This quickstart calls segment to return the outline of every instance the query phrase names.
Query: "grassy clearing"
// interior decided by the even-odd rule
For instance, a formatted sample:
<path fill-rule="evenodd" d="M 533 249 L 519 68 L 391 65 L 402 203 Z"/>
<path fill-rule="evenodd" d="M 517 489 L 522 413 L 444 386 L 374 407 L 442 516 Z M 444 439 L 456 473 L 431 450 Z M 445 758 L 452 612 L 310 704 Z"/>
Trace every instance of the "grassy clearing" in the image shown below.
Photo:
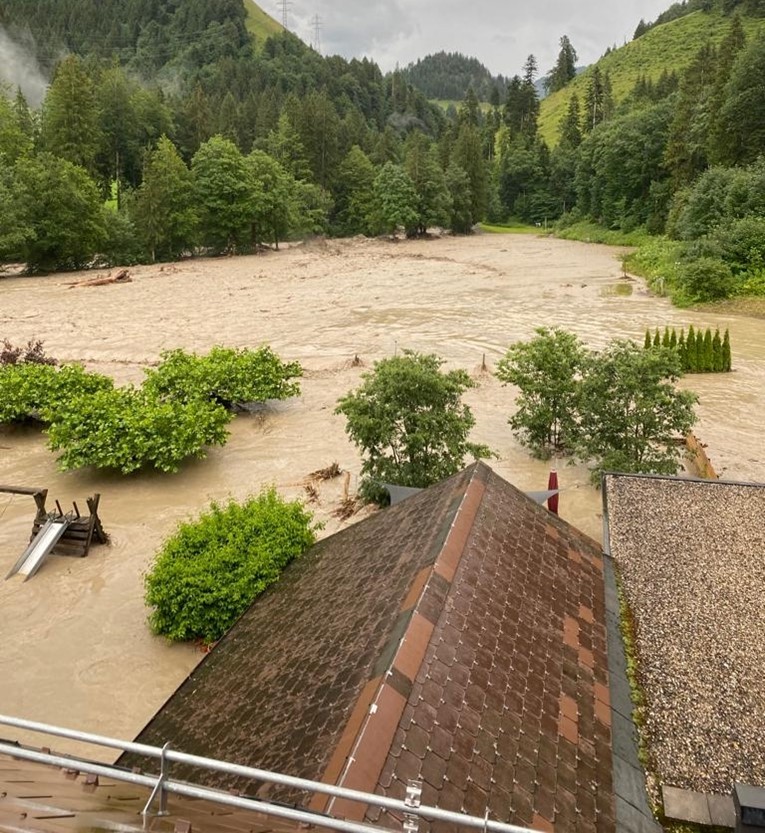
<path fill-rule="evenodd" d="M 680 72 L 688 66 L 705 42 L 719 43 L 728 32 L 730 19 L 719 12 L 704 12 L 698 11 L 653 28 L 637 40 L 624 44 L 599 60 L 597 64 L 602 72 L 609 72 L 615 103 L 619 104 L 630 93 L 641 74 L 654 81 L 660 77 L 663 70 Z M 576 92 L 582 104 L 592 71 L 591 66 L 563 89 L 545 98 L 541 103 L 539 123 L 540 134 L 551 147 L 558 143 L 558 125 L 566 113 L 571 96 Z M 765 19 L 743 17 L 742 23 L 749 39 L 757 32 L 765 30 Z"/>
<path fill-rule="evenodd" d="M 617 246 L 625 246 L 636 247 L 644 244 L 652 239 L 650 235 L 642 229 L 627 232 L 609 229 L 590 221 L 581 221 L 554 231 L 556 237 L 563 239 L 592 243 L 598 243 Z"/>
<path fill-rule="evenodd" d="M 482 232 L 496 234 L 539 234 L 544 233 L 544 229 L 531 225 L 519 223 L 499 224 L 480 223 L 479 226 Z"/>
<path fill-rule="evenodd" d="M 247 14 L 247 18 L 246 25 L 249 32 L 254 35 L 260 46 L 268 37 L 278 34 L 283 30 L 282 26 L 255 3 L 254 0 L 243 0 Z"/>
<path fill-rule="evenodd" d="M 452 105 L 458 112 L 463 102 L 459 100 L 430 99 L 430 103 L 435 104 L 445 111 L 449 109 Z M 487 102 L 479 102 L 479 109 L 485 114 L 489 113 L 492 109 L 490 104 Z"/>
<path fill-rule="evenodd" d="M 747 297 L 741 297 L 731 298 L 719 301 L 696 305 L 695 309 L 722 315 L 739 315 L 765 319 L 765 297 L 759 296 L 749 296 Z"/>

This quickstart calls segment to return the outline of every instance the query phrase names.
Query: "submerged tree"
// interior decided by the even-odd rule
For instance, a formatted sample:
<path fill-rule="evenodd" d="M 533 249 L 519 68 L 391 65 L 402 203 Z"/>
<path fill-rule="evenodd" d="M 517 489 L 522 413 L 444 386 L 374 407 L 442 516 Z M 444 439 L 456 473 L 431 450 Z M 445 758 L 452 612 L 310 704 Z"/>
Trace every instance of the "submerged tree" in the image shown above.
<path fill-rule="evenodd" d="M 373 372 L 364 374 L 362 387 L 340 399 L 336 412 L 347 418 L 346 431 L 364 455 L 362 495 L 374 500 L 382 500 L 380 484 L 386 482 L 404 486 L 424 488 L 460 471 L 468 454 L 477 459 L 492 455 L 487 446 L 469 442 L 468 436 L 475 422 L 470 408 L 461 401 L 462 394 L 474 384 L 464 370 L 441 371 L 442 360 L 437 356 L 406 352 L 402 355 L 376 362 Z"/>
<path fill-rule="evenodd" d="M 615 340 L 603 351 L 596 355 L 582 381 L 580 403 L 580 432 L 578 456 L 592 464 L 595 477 L 605 470 L 645 473 L 674 474 L 679 470 L 682 450 L 677 440 L 690 430 L 696 419 L 694 408 L 697 398 L 692 392 L 678 390 L 674 384 L 682 373 L 678 352 L 662 347 L 646 350 L 630 341 Z"/>
<path fill-rule="evenodd" d="M 576 437 L 577 425 L 576 419 L 579 379 L 586 360 L 587 351 L 577 336 L 558 328 L 538 328 L 532 341 L 515 343 L 508 350 L 504 358 L 498 362 L 496 374 L 501 381 L 518 386 L 520 393 L 516 400 L 517 412 L 510 417 L 509 422 L 520 442 L 530 448 L 535 455 L 543 456 L 569 449 Z"/>

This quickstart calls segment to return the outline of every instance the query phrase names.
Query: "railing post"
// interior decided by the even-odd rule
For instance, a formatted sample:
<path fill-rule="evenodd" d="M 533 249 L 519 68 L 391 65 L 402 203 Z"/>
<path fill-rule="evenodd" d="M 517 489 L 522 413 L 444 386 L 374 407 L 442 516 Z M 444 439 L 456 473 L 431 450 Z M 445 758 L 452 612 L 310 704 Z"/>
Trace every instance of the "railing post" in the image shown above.
<path fill-rule="evenodd" d="M 407 808 L 411 808 L 415 810 L 419 809 L 421 805 L 422 787 L 422 781 L 418 780 L 408 780 L 404 802 Z M 405 813 L 404 818 L 403 827 L 404 833 L 418 833 L 419 827 L 419 816 L 414 813 Z"/>
<path fill-rule="evenodd" d="M 153 815 L 160 816 L 168 815 L 167 804 L 167 794 L 164 785 L 169 776 L 170 763 L 167 759 L 166 754 L 172 744 L 168 742 L 161 748 L 160 759 L 160 772 L 157 781 L 147 802 L 141 814 L 145 817 L 151 814 L 151 808 L 155 798 L 159 798 L 159 810 Z"/>

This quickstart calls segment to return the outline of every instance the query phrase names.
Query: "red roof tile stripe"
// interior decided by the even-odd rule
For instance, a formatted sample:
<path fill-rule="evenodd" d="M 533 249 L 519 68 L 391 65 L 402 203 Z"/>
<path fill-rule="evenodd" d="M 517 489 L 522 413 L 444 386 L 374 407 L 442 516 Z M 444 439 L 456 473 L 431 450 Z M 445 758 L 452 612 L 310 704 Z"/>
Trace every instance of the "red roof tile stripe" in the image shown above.
<path fill-rule="evenodd" d="M 458 567 L 485 491 L 483 480 L 488 472 L 476 466 L 446 539 L 434 563 L 431 574 L 422 586 L 422 572 L 416 577 L 413 587 L 423 586 L 392 663 L 392 670 L 400 672 L 412 684 L 425 657 L 437 616 L 428 616 L 427 600 L 430 594 L 432 580 L 434 585 L 441 584 L 439 597 L 450 585 Z M 387 679 L 381 683 L 379 693 L 360 732 L 343 774 L 337 782 L 340 786 L 371 792 L 375 789 L 406 703 L 403 697 L 392 697 Z M 328 809 L 346 818 L 359 821 L 365 817 L 366 808 L 355 802 L 337 801 L 329 803 Z M 418 610 L 422 604 L 425 615 Z M 410 591 L 406 599 L 414 598 Z M 326 780 L 329 773 L 325 773 L 322 780 Z M 438 607 L 439 613 L 443 602 Z"/>
<path fill-rule="evenodd" d="M 464 551 L 382 771 L 377 791 L 402 798 L 409 778 L 423 780 L 423 802 L 480 815 L 488 808 L 492 818 L 547 830 L 612 832 L 615 828 L 612 782 L 610 720 L 602 560 L 598 545 L 547 512 L 490 472 Z M 385 814 L 371 809 L 366 818 L 378 822 Z"/>

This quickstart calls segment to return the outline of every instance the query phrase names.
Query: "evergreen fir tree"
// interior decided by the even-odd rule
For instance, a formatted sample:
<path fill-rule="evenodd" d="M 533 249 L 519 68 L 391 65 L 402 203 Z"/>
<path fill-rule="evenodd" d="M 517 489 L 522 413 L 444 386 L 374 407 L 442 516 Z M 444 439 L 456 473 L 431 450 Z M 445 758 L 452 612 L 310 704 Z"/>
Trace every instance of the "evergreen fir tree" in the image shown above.
<path fill-rule="evenodd" d="M 681 331 L 678 342 L 678 350 L 683 371 L 688 373 L 689 369 L 685 333 L 683 328 Z"/>
<path fill-rule="evenodd" d="M 669 348 L 670 344 L 669 329 L 666 325 L 662 339 L 662 346 L 665 348 Z"/>
<path fill-rule="evenodd" d="M 729 332 L 726 327 L 722 346 L 723 366 L 723 372 L 730 372 L 732 369 L 732 359 Z"/>
<path fill-rule="evenodd" d="M 696 332 L 695 349 L 695 354 L 696 372 L 705 372 L 704 338 L 700 329 Z"/>
<path fill-rule="evenodd" d="M 711 330 L 707 328 L 705 333 L 703 347 L 703 352 L 704 372 L 712 372 L 714 369 L 714 361 Z"/>
<path fill-rule="evenodd" d="M 645 337 L 644 342 L 644 349 L 650 349 L 652 345 L 652 341 L 650 331 L 650 329 L 646 329 Z"/>
<path fill-rule="evenodd" d="M 718 327 L 715 332 L 712 342 L 713 360 L 713 370 L 720 373 L 723 369 L 723 362 L 722 343 Z"/>
<path fill-rule="evenodd" d="M 658 328 L 656 328 L 653 342 L 653 346 L 657 348 L 661 346 L 661 339 L 660 334 Z"/>
<path fill-rule="evenodd" d="M 696 351 L 696 337 L 693 325 L 690 325 L 686 342 L 686 353 L 688 369 L 689 372 L 697 372 Z"/>
<path fill-rule="evenodd" d="M 676 350 L 678 344 L 676 331 L 674 326 L 671 331 L 670 337 L 670 341 L 669 345 L 671 349 Z"/>

